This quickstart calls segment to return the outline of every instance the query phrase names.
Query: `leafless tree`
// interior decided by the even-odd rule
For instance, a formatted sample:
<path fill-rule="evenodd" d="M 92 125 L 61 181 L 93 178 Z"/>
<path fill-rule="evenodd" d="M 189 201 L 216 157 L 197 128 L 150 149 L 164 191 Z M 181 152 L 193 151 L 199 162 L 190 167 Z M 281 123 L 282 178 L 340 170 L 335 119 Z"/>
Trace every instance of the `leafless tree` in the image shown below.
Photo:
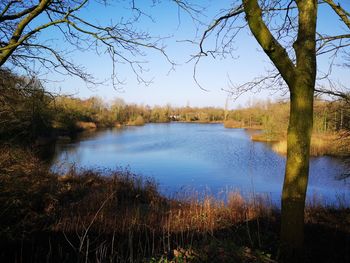
<path fill-rule="evenodd" d="M 309 156 L 311 135 L 313 124 L 313 106 L 314 96 L 317 85 L 317 80 L 329 80 L 330 70 L 335 64 L 335 59 L 349 58 L 350 34 L 350 13 L 345 9 L 350 7 L 344 0 L 342 4 L 329 0 L 285 0 L 281 1 L 273 0 L 237 0 L 232 2 L 231 6 L 221 12 L 212 22 L 204 32 L 199 42 L 200 52 L 194 57 L 196 65 L 203 56 L 231 56 L 234 49 L 234 41 L 242 30 L 248 28 L 272 63 L 274 68 L 264 76 L 256 78 L 252 81 L 236 86 L 233 92 L 237 96 L 246 91 L 264 87 L 282 89 L 290 93 L 290 115 L 288 132 L 287 159 L 281 204 L 282 212 L 280 258 L 280 262 L 300 262 L 303 246 L 304 211 L 309 169 Z M 321 7 L 327 7 L 333 10 L 333 20 L 340 20 L 344 29 L 335 32 L 342 32 L 335 35 L 331 35 L 319 32 L 323 29 L 317 29 L 317 19 Z M 329 68 L 324 75 L 317 68 L 317 56 L 329 56 Z M 208 41 L 211 37 L 215 41 Z M 214 42 L 214 46 L 209 45 Z"/>
<path fill-rule="evenodd" d="M 35 66 L 41 70 L 47 69 L 62 73 L 76 76 L 87 82 L 94 83 L 98 81 L 84 67 L 76 63 L 72 57 L 73 52 L 81 52 L 94 51 L 98 54 L 108 53 L 112 61 L 112 76 L 113 84 L 118 86 L 122 81 L 117 76 L 117 63 L 128 64 L 139 82 L 147 83 L 142 74 L 144 70 L 144 57 L 148 48 L 160 53 L 173 66 L 172 62 L 165 52 L 161 37 L 154 37 L 148 32 L 140 30 L 135 26 L 139 19 L 149 16 L 138 7 L 139 2 L 135 0 L 67 0 L 63 1 L 49 0 L 5 0 L 0 2 L 0 67 L 21 68 L 31 73 Z M 125 17 L 114 18 L 118 21 L 105 24 L 101 24 L 94 18 L 84 16 L 84 11 L 90 4 L 103 5 L 107 8 L 115 8 L 113 4 L 123 4 L 127 6 Z M 196 12 L 194 8 L 188 4 L 186 0 L 170 0 L 179 8 L 192 14 Z M 50 32 L 59 35 L 64 41 L 64 47 L 60 48 L 57 42 L 57 37 L 50 37 Z M 156 4 L 157 0 L 149 0 L 150 5 Z"/>

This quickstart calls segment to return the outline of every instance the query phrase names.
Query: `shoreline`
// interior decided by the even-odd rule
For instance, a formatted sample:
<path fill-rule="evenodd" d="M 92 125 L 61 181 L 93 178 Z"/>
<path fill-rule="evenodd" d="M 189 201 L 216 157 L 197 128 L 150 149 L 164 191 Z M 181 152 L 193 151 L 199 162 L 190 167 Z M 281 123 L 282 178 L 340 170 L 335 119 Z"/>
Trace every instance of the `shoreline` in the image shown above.
<path fill-rule="evenodd" d="M 107 175 L 98 170 L 70 170 L 63 177 L 51 172 L 29 152 L 18 150 L 15 160 L 6 150 L 1 153 L 1 159 L 10 164 L 1 174 L 3 182 L 0 193 L 11 192 L 11 195 L 0 195 L 0 206 L 8 212 L 0 217 L 1 248 L 0 252 L 4 261 L 11 262 L 16 258 L 25 262 L 33 257 L 58 262 L 68 258 L 71 262 L 79 258 L 93 260 L 102 248 L 101 258 L 104 262 L 119 255 L 119 261 L 144 262 L 161 262 L 164 257 L 179 263 L 186 258 L 187 262 L 232 262 L 233 257 L 238 262 L 276 262 L 280 219 L 280 210 L 271 204 L 269 200 L 261 198 L 247 199 L 237 192 L 230 192 L 226 203 L 222 202 L 211 195 L 206 195 L 200 200 L 197 195 L 181 194 L 173 198 L 163 196 L 154 182 L 129 172 L 111 171 Z M 316 201 L 307 205 L 305 212 L 306 228 L 306 255 L 312 260 L 307 262 L 322 262 L 326 258 L 343 260 L 347 253 L 341 253 L 347 246 L 346 240 L 350 240 L 350 228 L 349 207 L 323 205 Z M 330 247 L 329 242 L 323 243 L 325 236 L 327 241 L 331 240 L 335 247 Z M 21 201 L 12 206 L 14 200 Z M 320 252 L 313 247 L 322 248 Z"/>
<path fill-rule="evenodd" d="M 106 129 L 122 129 L 126 127 L 141 127 L 148 124 L 170 124 L 174 123 L 195 124 L 225 124 L 221 121 L 204 122 L 200 121 L 170 121 L 168 122 L 149 122 L 142 125 L 118 124 L 112 125 L 114 126 L 99 127 L 95 124 L 92 129 L 91 122 L 89 122 L 88 128 L 82 128 L 70 131 L 54 130 L 53 135 L 45 137 L 38 137 L 33 146 L 44 147 L 60 141 L 66 141 L 73 140 L 81 134 L 87 132 L 94 132 Z M 349 157 L 350 147 L 350 139 L 343 139 L 341 133 L 325 134 L 317 133 L 313 133 L 311 143 L 310 156 L 315 157 L 326 156 L 340 158 Z M 263 132 L 263 128 L 261 126 L 249 127 L 227 127 L 223 126 L 227 129 L 243 129 L 248 132 L 254 132 L 250 136 L 251 141 L 264 143 L 272 145 L 272 150 L 281 155 L 286 155 L 287 142 L 286 141 L 286 135 L 267 135 Z"/>

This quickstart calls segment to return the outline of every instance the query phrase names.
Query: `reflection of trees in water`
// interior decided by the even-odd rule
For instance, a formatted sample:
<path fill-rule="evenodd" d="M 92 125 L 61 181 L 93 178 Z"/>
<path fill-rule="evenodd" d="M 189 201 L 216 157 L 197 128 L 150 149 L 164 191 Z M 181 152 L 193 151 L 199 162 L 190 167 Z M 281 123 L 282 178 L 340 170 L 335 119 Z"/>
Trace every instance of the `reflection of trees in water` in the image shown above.
<path fill-rule="evenodd" d="M 79 143 L 80 141 L 87 140 L 92 138 L 97 139 L 100 137 L 105 135 L 106 129 L 99 129 L 95 130 L 87 130 L 76 134 L 71 137 L 71 142 L 69 143 Z"/>
<path fill-rule="evenodd" d="M 343 167 L 344 172 L 337 176 L 336 177 L 335 179 L 338 180 L 345 180 L 349 178 L 350 178 L 350 157 L 346 157 L 342 158 L 334 158 L 334 161 L 338 163 L 336 164 L 339 165 Z"/>
<path fill-rule="evenodd" d="M 62 141 L 58 144 L 63 145 L 74 144 L 78 144 L 82 141 L 86 141 L 92 139 L 97 140 L 102 137 L 106 137 L 106 133 L 121 133 L 125 131 L 125 129 L 123 128 L 114 128 L 112 129 L 98 129 L 88 130 L 72 135 L 69 140 L 69 143 Z"/>
<path fill-rule="evenodd" d="M 97 141 L 101 138 L 105 137 L 109 133 L 124 133 L 126 129 L 115 128 L 113 129 L 107 129 L 89 130 L 76 134 L 72 137 L 67 140 L 63 140 L 59 141 L 55 144 L 53 144 L 53 150 L 51 150 L 51 154 L 46 156 L 45 159 L 52 166 L 54 170 L 58 171 L 63 172 L 75 165 L 81 163 L 82 159 L 82 153 L 79 147 L 80 142 L 91 140 L 95 140 Z M 73 164 L 71 160 L 75 160 Z"/>
<path fill-rule="evenodd" d="M 245 133 L 250 137 L 256 134 L 261 134 L 262 132 L 262 130 L 256 129 L 245 129 Z"/>
<path fill-rule="evenodd" d="M 81 158 L 79 158 L 78 149 L 78 147 L 76 147 L 76 144 L 62 145 L 58 144 L 55 148 L 56 148 L 55 152 L 51 159 L 50 163 L 52 170 L 59 173 L 63 173 L 65 172 L 74 166 L 81 161 Z M 72 155 L 73 156 L 75 157 L 73 158 L 76 161 L 73 163 L 69 161 L 72 159 Z"/>
<path fill-rule="evenodd" d="M 42 160 L 46 163 L 50 165 L 51 163 L 52 165 L 52 161 L 55 155 L 56 146 L 54 142 L 37 147 L 37 153 L 41 160 Z"/>

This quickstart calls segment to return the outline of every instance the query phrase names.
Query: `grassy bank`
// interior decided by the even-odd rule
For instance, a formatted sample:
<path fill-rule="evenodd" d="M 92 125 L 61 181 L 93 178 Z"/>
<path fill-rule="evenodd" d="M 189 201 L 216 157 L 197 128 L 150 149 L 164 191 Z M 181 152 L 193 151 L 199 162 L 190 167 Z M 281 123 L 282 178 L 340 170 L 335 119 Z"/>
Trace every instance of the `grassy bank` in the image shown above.
<path fill-rule="evenodd" d="M 273 143 L 273 149 L 280 154 L 286 154 L 287 137 L 287 133 L 289 118 L 290 105 L 289 101 L 270 102 L 270 101 L 257 101 L 245 108 L 238 109 L 228 113 L 224 126 L 227 128 L 240 128 L 259 129 L 263 132 L 251 135 L 252 141 L 265 142 Z M 313 134 L 311 144 L 311 156 L 317 156 L 328 155 L 344 157 L 342 156 L 349 156 L 350 151 L 349 126 L 350 114 L 348 103 L 342 100 L 329 101 L 325 101 L 315 97 L 314 107 L 313 124 Z"/>
<path fill-rule="evenodd" d="M 138 116 L 133 120 L 129 121 L 127 124 L 127 126 L 141 126 L 145 125 L 145 122 L 142 116 Z"/>
<path fill-rule="evenodd" d="M 10 142 L 17 145 L 40 145 L 49 144 L 59 137 L 75 137 L 79 132 L 99 128 L 105 128 L 122 127 L 127 125 L 134 126 L 141 126 L 147 123 L 167 123 L 171 121 L 202 122 L 204 123 L 217 122 L 224 120 L 224 112 L 223 108 L 207 107 L 198 108 L 189 106 L 183 107 L 173 107 L 169 104 L 161 106 L 138 105 L 134 103 L 126 103 L 122 98 L 116 98 L 111 101 L 107 102 L 99 97 L 92 97 L 84 99 L 71 96 L 52 94 L 46 91 L 44 84 L 40 82 L 37 78 L 31 78 L 18 75 L 8 70 L 0 70 L 0 142 L 5 143 Z"/>
<path fill-rule="evenodd" d="M 321 156 L 325 155 L 343 157 L 349 156 L 350 150 L 350 139 L 348 136 L 344 137 L 339 133 L 335 134 L 312 134 L 310 153 L 313 156 Z M 277 152 L 285 155 L 287 150 L 287 143 L 286 139 L 284 139 L 273 145 L 272 149 Z"/>
<path fill-rule="evenodd" d="M 345 157 L 349 156 L 350 150 L 350 139 L 348 135 L 341 133 L 318 133 L 314 132 L 311 139 L 310 154 L 312 156 L 322 156 L 326 155 L 330 156 Z M 258 142 L 265 142 L 272 143 L 272 149 L 276 152 L 283 155 L 287 155 L 287 143 L 286 134 L 269 134 L 262 132 L 263 133 L 255 134 L 251 135 L 251 140 Z"/>
<path fill-rule="evenodd" d="M 0 160 L 0 243 L 0 255 L 4 262 L 186 262 L 273 262 L 277 255 L 279 224 L 279 211 L 264 198 L 245 200 L 236 192 L 228 193 L 227 202 L 196 193 L 181 193 L 171 198 L 162 196 L 153 180 L 143 179 L 127 171 L 91 170 L 71 170 L 60 176 L 49 171 L 47 167 L 29 151 L 2 146 Z M 350 243 L 350 225 L 349 210 L 345 208 L 328 208 L 315 204 L 307 208 L 306 215 L 306 262 L 345 262 L 350 259 L 344 251 Z M 326 244 L 321 240 L 328 240 Z"/>
<path fill-rule="evenodd" d="M 252 134 L 251 136 L 251 140 L 257 142 L 277 142 L 281 140 L 284 136 L 273 134 L 269 134 L 262 132 L 263 133 Z"/>
<path fill-rule="evenodd" d="M 249 124 L 245 123 L 242 121 L 238 121 L 230 119 L 231 120 L 225 120 L 223 123 L 225 128 L 240 128 L 254 130 L 262 130 L 263 128 L 263 126 L 258 124 Z"/>

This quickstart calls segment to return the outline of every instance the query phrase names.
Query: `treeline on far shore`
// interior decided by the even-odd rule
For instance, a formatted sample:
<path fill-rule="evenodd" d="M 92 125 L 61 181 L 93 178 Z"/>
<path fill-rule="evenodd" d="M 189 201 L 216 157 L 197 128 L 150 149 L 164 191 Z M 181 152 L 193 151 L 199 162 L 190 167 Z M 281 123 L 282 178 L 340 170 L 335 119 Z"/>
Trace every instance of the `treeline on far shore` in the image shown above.
<path fill-rule="evenodd" d="M 161 194 L 156 183 L 151 179 L 136 175 L 127 170 L 107 170 L 96 167 L 92 170 L 73 168 L 62 173 L 52 171 L 49 164 L 41 159 L 33 148 L 28 146 L 37 143 L 42 138 L 49 138 L 58 135 L 69 135 L 80 130 L 128 125 L 142 125 L 147 122 L 183 121 L 188 122 L 223 122 L 226 127 L 263 129 L 259 134 L 262 139 L 270 137 L 283 141 L 288 119 L 288 102 L 273 103 L 259 102 L 250 107 L 230 111 L 218 108 L 165 107 L 152 107 L 127 104 L 119 98 L 109 105 L 95 97 L 84 100 L 65 96 L 55 96 L 47 92 L 40 81 L 17 76 L 7 71 L 0 71 L 0 212 L 0 256 L 3 262 L 213 262 L 276 262 L 279 244 L 280 211 L 267 196 L 254 196 L 250 199 L 243 198 L 239 192 L 226 192 L 227 202 L 208 194 L 187 191 L 179 192 L 171 198 Z M 346 252 L 350 236 L 350 227 L 349 209 L 345 199 L 339 198 L 338 204 L 326 206 L 315 198 L 305 209 L 305 245 L 304 262 L 349 262 L 349 256 Z M 348 111 L 341 101 L 335 102 L 317 101 L 315 105 L 315 131 L 320 134 L 337 136 L 348 129 Z"/>
<path fill-rule="evenodd" d="M 224 110 L 220 108 L 209 107 L 203 108 L 182 107 L 174 108 L 169 105 L 163 106 L 153 106 L 132 104 L 126 103 L 123 99 L 117 98 L 109 103 L 104 102 L 100 97 L 91 97 L 87 99 L 83 99 L 60 95 L 55 95 L 46 91 L 42 83 L 38 80 L 34 78 L 29 78 L 16 75 L 8 71 L 0 70 L 0 121 L 2 124 L 0 128 L 0 138 L 3 140 L 13 140 L 17 142 L 33 142 L 41 138 L 48 138 L 57 135 L 70 135 L 82 130 L 89 129 L 111 127 L 120 127 L 124 125 L 142 125 L 146 123 L 163 123 L 173 121 L 179 121 L 190 122 L 194 121 L 203 122 L 222 122 L 224 119 Z"/>
<path fill-rule="evenodd" d="M 272 102 L 268 100 L 264 101 L 257 101 L 244 108 L 232 110 L 214 107 L 174 107 L 169 104 L 162 106 L 139 105 L 132 103 L 126 103 L 122 98 L 117 98 L 108 103 L 97 97 L 91 97 L 87 99 L 83 99 L 49 93 L 38 79 L 19 76 L 8 71 L 0 70 L 0 138 L 2 142 L 38 144 L 44 144 L 60 135 L 71 136 L 80 131 L 98 128 L 115 127 L 122 127 L 126 125 L 135 125 L 140 126 L 146 123 L 164 123 L 172 121 L 209 123 L 222 122 L 226 128 L 238 128 L 257 129 L 263 131 L 252 135 L 253 140 L 273 143 L 274 150 L 282 154 L 286 154 L 286 134 L 288 126 L 289 112 L 289 101 Z M 328 101 L 315 98 L 314 115 L 314 126 L 311 150 L 311 155 L 347 155 L 350 151 L 350 143 L 347 135 L 350 129 L 350 104 L 344 100 L 336 100 Z"/>
<path fill-rule="evenodd" d="M 316 97 L 314 104 L 314 119 L 310 154 L 313 156 L 327 155 L 340 156 L 349 156 L 350 150 L 350 103 L 344 99 L 330 100 L 323 100 Z M 281 101 L 272 103 L 268 101 L 257 101 L 246 108 L 230 111 L 227 119 L 224 123 L 226 128 L 237 128 L 258 129 L 262 131 L 251 136 L 252 140 L 257 141 L 267 142 L 271 143 L 274 151 L 282 154 L 286 154 L 287 148 L 287 133 L 289 117 L 289 111 L 290 105 L 289 101 Z"/>

